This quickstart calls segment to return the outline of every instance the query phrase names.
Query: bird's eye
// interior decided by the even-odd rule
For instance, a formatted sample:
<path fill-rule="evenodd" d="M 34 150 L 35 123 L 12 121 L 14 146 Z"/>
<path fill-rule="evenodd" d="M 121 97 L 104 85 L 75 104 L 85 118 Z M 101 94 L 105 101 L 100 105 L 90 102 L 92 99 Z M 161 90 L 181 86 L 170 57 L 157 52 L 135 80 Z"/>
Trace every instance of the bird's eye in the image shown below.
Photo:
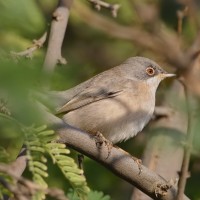
<path fill-rule="evenodd" d="M 146 72 L 149 76 L 153 76 L 155 73 L 155 69 L 151 66 L 150 66 L 146 69 Z"/>

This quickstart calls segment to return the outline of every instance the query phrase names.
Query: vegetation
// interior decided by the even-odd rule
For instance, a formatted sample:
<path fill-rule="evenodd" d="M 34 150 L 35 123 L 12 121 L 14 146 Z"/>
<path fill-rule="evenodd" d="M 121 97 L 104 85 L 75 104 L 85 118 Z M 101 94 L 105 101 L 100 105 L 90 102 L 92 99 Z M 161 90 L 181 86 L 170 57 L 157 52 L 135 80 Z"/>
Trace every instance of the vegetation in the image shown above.
<path fill-rule="evenodd" d="M 62 56 L 50 75 L 44 72 L 48 45 L 51 39 L 49 32 L 52 27 L 51 20 L 57 20 L 57 16 L 52 19 L 52 14 L 57 6 L 57 2 L 72 2 L 65 0 L 61 1 L 37 0 L 0 1 L 0 199 L 6 199 L 5 195 L 20 199 L 59 199 L 82 200 L 137 199 L 137 191 L 133 190 L 133 186 L 121 178 L 117 177 L 98 163 L 88 157 L 84 158 L 83 169 L 78 168 L 77 153 L 69 144 L 58 143 L 59 135 L 52 126 L 45 123 L 40 107 L 34 98 L 35 93 L 45 91 L 47 86 L 50 90 L 65 90 L 80 83 L 96 74 L 120 63 L 129 57 L 138 55 L 148 57 L 156 61 L 168 71 L 177 73 L 177 80 L 162 83 L 158 91 L 156 103 L 163 108 L 150 123 L 143 132 L 129 141 L 117 145 L 138 158 L 143 158 L 143 162 L 147 167 L 156 172 L 170 182 L 170 186 L 177 186 L 182 189 L 185 195 L 194 200 L 200 199 L 199 183 L 200 173 L 200 137 L 198 133 L 199 128 L 200 88 L 199 34 L 200 20 L 199 12 L 200 8 L 199 1 L 169 0 L 154 1 L 148 0 L 133 0 L 127 1 L 112 0 L 106 1 L 107 8 L 89 0 L 82 0 L 74 1 L 71 8 L 65 36 L 62 46 Z M 28 165 L 23 175 L 14 173 L 16 168 L 15 162 L 23 144 L 26 146 L 26 159 L 28 159 Z M 177 183 L 181 170 L 184 183 L 187 179 L 186 188 Z M 45 104 L 51 105 L 53 100 L 49 99 Z M 112 6 L 120 3 L 120 8 Z M 64 57 L 68 61 L 66 66 Z M 158 195 L 157 199 L 163 199 Z M 188 170 L 190 175 L 188 179 Z"/>

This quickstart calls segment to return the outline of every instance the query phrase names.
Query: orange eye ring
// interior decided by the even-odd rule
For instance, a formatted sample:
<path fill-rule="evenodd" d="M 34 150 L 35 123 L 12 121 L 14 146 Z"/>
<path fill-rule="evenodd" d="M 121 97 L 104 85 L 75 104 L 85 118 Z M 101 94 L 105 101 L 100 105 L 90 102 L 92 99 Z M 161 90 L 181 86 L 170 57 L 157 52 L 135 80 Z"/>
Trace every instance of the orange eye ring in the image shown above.
<path fill-rule="evenodd" d="M 155 73 L 155 69 L 154 68 L 150 66 L 150 68 L 149 66 L 146 70 L 146 72 L 149 76 L 153 76 Z"/>

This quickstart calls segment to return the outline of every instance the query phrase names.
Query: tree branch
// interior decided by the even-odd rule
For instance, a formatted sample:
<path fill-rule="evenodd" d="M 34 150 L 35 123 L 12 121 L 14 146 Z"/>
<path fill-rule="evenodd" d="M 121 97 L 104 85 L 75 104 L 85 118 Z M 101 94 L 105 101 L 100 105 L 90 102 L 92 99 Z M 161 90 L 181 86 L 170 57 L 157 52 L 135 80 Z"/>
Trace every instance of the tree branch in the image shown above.
<path fill-rule="evenodd" d="M 57 63 L 58 64 L 65 64 L 68 62 L 65 60 L 66 59 L 62 57 L 61 52 L 62 45 L 65 34 L 66 29 L 68 21 L 70 9 L 72 4 L 73 0 L 60 0 L 56 9 L 53 14 L 53 18 L 52 20 L 50 33 L 47 51 L 44 63 L 44 71 L 48 72 L 50 74 L 52 73 Z"/>
<path fill-rule="evenodd" d="M 102 6 L 103 7 L 110 10 L 112 14 L 113 17 L 117 17 L 118 11 L 120 7 L 120 5 L 118 4 L 112 4 L 105 2 L 101 0 L 87 0 L 90 2 L 93 4 L 94 4 L 95 7 L 99 12 Z"/>
<path fill-rule="evenodd" d="M 46 32 L 37 40 L 33 40 L 33 45 L 25 50 L 26 51 L 17 52 L 11 51 L 11 55 L 14 57 L 23 57 L 32 58 L 33 52 L 42 47 L 46 40 L 47 36 L 47 32 Z"/>
<path fill-rule="evenodd" d="M 178 20 L 177 29 L 177 30 L 179 37 L 182 33 L 182 26 L 184 17 L 186 17 L 188 13 L 188 7 L 186 6 L 183 10 L 179 10 L 176 12 Z"/>
<path fill-rule="evenodd" d="M 108 150 L 106 146 L 102 146 L 100 150 L 96 147 L 95 139 L 89 135 L 74 129 L 64 126 L 56 131 L 61 137 L 61 141 L 65 143 L 69 146 L 82 153 L 99 162 L 118 176 L 123 179 L 127 181 L 141 190 L 154 199 L 175 199 L 176 190 L 170 183 L 155 173 L 144 166 L 141 166 L 142 170 L 141 174 L 137 163 L 134 160 L 131 155 L 119 148 L 115 147 L 112 148 L 110 156 L 106 159 Z"/>
<path fill-rule="evenodd" d="M 193 142 L 194 132 L 192 129 L 192 121 L 193 117 L 192 104 L 192 98 L 191 94 L 188 89 L 184 82 L 185 81 L 181 81 L 184 88 L 186 101 L 187 111 L 188 116 L 187 135 L 186 142 L 184 145 L 184 155 L 180 173 L 180 176 L 178 184 L 178 191 L 177 195 L 176 200 L 182 200 L 184 195 L 185 188 L 187 179 L 189 176 L 189 172 L 188 172 L 192 147 Z"/>
<path fill-rule="evenodd" d="M 78 17 L 87 24 L 104 32 L 109 35 L 113 37 L 119 38 L 132 41 L 137 45 L 144 48 L 152 51 L 163 57 L 167 62 L 171 64 L 178 69 L 182 70 L 188 68 L 191 58 L 187 53 L 187 55 L 181 50 L 176 32 L 170 30 L 162 26 L 158 23 L 156 30 L 151 31 L 147 31 L 140 26 L 134 25 L 136 26 L 126 26 L 119 24 L 114 21 L 91 10 L 86 6 L 80 2 L 75 1 L 74 4 L 73 14 Z"/>
<path fill-rule="evenodd" d="M 181 141 L 185 141 L 185 135 L 187 128 L 187 116 L 183 113 L 179 102 L 184 102 L 184 91 L 182 85 L 178 81 L 174 81 L 164 95 L 164 98 L 161 105 L 165 107 L 163 108 L 169 107 L 174 110 L 165 117 L 159 118 L 157 120 L 150 124 L 150 129 L 149 131 L 150 135 L 148 138 L 148 142 L 145 147 L 142 160 L 143 160 L 145 166 L 159 174 L 166 179 L 169 180 L 174 187 L 177 187 L 177 181 L 179 177 L 178 173 L 181 168 L 183 157 L 183 147 Z M 148 197 L 143 193 L 135 188 L 131 199 L 138 200 L 149 200 L 152 199 Z M 176 101 L 174 101 L 174 94 L 176 94 Z"/>
<path fill-rule="evenodd" d="M 94 12 L 82 3 L 78 1 L 74 1 L 74 8 L 72 13 L 78 17 L 87 24 L 104 32 L 108 35 L 113 36 L 111 37 L 119 38 L 131 41 L 135 44 L 143 48 L 155 53 L 163 58 L 170 64 L 181 72 L 186 70 L 190 68 L 190 65 L 199 53 L 200 49 L 198 45 L 199 43 L 199 39 L 195 40 L 194 45 L 185 52 L 179 47 L 183 45 L 179 43 L 184 41 L 179 39 L 176 32 L 168 29 L 162 25 L 160 21 L 156 21 L 156 25 L 157 25 L 155 30 L 147 31 L 144 23 L 144 29 L 141 25 L 139 26 L 136 25 L 132 26 L 126 26 L 119 24 L 112 20 L 95 12 Z M 152 20 L 155 20 L 156 16 L 149 21 L 149 26 L 153 27 Z M 142 17 L 144 14 L 144 9 L 140 9 Z M 196 36 L 199 38 L 199 35 Z"/>
<path fill-rule="evenodd" d="M 110 170 L 115 174 L 126 181 L 135 186 L 154 199 L 165 200 L 171 200 L 175 198 L 177 192 L 175 188 L 167 181 L 159 175 L 145 167 L 146 166 L 141 166 L 142 171 L 140 174 L 140 169 L 137 162 L 135 162 L 132 156 L 123 150 L 118 147 L 112 147 L 109 157 L 107 157 L 108 153 L 108 149 L 106 145 L 102 145 L 100 149 L 96 146 L 95 136 L 92 135 L 70 126 L 65 123 L 60 119 L 49 113 L 45 113 L 44 118 L 47 121 L 44 123 L 52 124 L 57 133 L 59 134 L 60 138 L 59 142 L 64 143 L 68 146 L 89 157 L 95 160 L 103 165 Z M 184 199 L 188 199 L 186 196 Z"/>

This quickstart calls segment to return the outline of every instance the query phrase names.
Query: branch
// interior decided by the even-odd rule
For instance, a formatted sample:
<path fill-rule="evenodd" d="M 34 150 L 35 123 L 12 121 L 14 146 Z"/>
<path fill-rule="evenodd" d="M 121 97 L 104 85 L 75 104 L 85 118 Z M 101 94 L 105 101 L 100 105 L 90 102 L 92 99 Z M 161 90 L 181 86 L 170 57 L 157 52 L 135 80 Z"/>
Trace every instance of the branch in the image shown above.
<path fill-rule="evenodd" d="M 181 168 L 183 157 L 183 147 L 180 141 L 183 141 L 185 139 L 185 135 L 187 128 L 187 116 L 182 112 L 182 108 L 180 108 L 180 102 L 183 102 L 184 98 L 184 93 L 182 85 L 178 81 L 174 81 L 170 86 L 164 95 L 162 103 L 162 108 L 170 107 L 174 112 L 168 112 L 166 117 L 162 117 L 158 118 L 154 122 L 150 124 L 150 131 L 148 128 L 148 134 L 150 133 L 147 144 L 146 144 L 142 159 L 145 166 L 157 173 L 161 175 L 166 179 L 169 180 L 172 185 L 177 188 L 177 181 L 179 177 L 177 172 L 179 172 Z M 137 200 L 151 200 L 146 195 L 137 189 L 134 189 L 132 199 Z M 161 114 L 165 114 L 163 109 L 158 110 Z M 174 96 L 176 93 L 176 101 L 174 101 Z"/>
<path fill-rule="evenodd" d="M 184 17 L 186 17 L 188 13 L 188 7 L 186 6 L 183 10 L 179 10 L 176 12 L 178 20 L 177 31 L 179 35 L 179 37 L 182 33 L 182 26 Z"/>
<path fill-rule="evenodd" d="M 189 172 L 188 172 L 192 147 L 194 135 L 194 131 L 192 131 L 192 120 L 193 116 L 192 107 L 192 98 L 190 93 L 188 89 L 183 80 L 181 80 L 181 82 L 184 88 L 185 93 L 187 110 L 188 118 L 187 136 L 186 143 L 184 147 L 184 155 L 180 173 L 180 178 L 178 184 L 178 191 L 177 195 L 176 200 L 182 200 L 183 198 L 186 185 L 187 178 L 189 177 Z"/>
<path fill-rule="evenodd" d="M 101 10 L 101 7 L 103 7 L 110 10 L 112 14 L 113 17 L 117 17 L 118 11 L 120 7 L 120 5 L 118 4 L 112 4 L 105 2 L 101 0 L 87 0 L 91 3 L 94 4 L 95 8 L 99 11 Z"/>
<path fill-rule="evenodd" d="M 62 57 L 61 52 L 62 45 L 65 34 L 66 29 L 68 21 L 70 9 L 72 4 L 73 0 L 60 0 L 56 9 L 53 14 L 53 18 L 52 20 L 50 33 L 47 51 L 44 63 L 44 71 L 48 72 L 50 74 L 52 73 L 57 63 L 58 64 L 65 64 L 68 62 L 65 60 L 66 59 Z"/>
<path fill-rule="evenodd" d="M 171 200 L 175 198 L 177 191 L 175 187 L 168 181 L 167 181 L 159 175 L 142 165 L 138 167 L 138 164 L 132 156 L 118 147 L 112 147 L 108 158 L 108 149 L 106 145 L 102 145 L 100 149 L 96 146 L 96 142 L 95 135 L 89 134 L 70 126 L 65 123 L 59 118 L 47 112 L 42 104 L 37 104 L 41 110 L 44 121 L 46 123 L 53 127 L 60 137 L 58 142 L 67 144 L 68 146 L 89 157 L 95 160 L 103 165 L 110 170 L 115 174 L 126 181 L 135 186 L 148 195 L 154 199 L 165 200 Z M 10 172 L 12 175 L 18 179 L 21 177 L 15 175 L 13 168 Z M 184 200 L 189 199 L 184 196 Z"/>
<path fill-rule="evenodd" d="M 127 40 L 134 42 L 137 45 L 146 49 L 153 51 L 157 55 L 161 56 L 171 64 L 175 67 L 181 70 L 188 68 L 190 61 L 190 57 L 183 52 L 179 47 L 179 43 L 178 38 L 176 32 L 167 29 L 160 25 L 155 31 L 147 31 L 140 26 L 134 25 L 136 26 L 126 26 L 119 24 L 112 20 L 93 11 L 79 1 L 74 1 L 74 10 L 73 14 L 78 17 L 87 24 L 104 32 L 110 36 Z"/>
<path fill-rule="evenodd" d="M 106 159 L 108 150 L 106 146 L 102 146 L 100 150 L 96 147 L 95 139 L 89 135 L 78 130 L 68 127 L 66 125 L 56 131 L 61 137 L 61 141 L 65 143 L 69 146 L 78 151 L 82 153 L 99 162 L 109 169 L 115 174 L 121 178 L 127 181 L 131 184 L 135 186 L 148 195 L 154 199 L 175 199 L 176 190 L 170 183 L 155 173 L 144 166 L 141 167 L 142 171 L 141 174 L 137 163 L 134 160 L 131 155 L 119 148 L 115 147 L 112 148 L 110 156 Z"/>
<path fill-rule="evenodd" d="M 130 3 L 134 12 L 136 12 L 138 19 L 139 24 L 141 22 L 146 25 L 151 24 L 150 29 L 152 30 L 156 29 L 156 28 L 159 24 L 159 14 L 158 8 L 155 4 L 149 3 L 142 1 L 130 1 Z"/>
<path fill-rule="evenodd" d="M 47 36 L 47 32 L 46 32 L 37 40 L 33 40 L 33 45 L 25 50 L 26 51 L 17 52 L 11 51 L 11 55 L 16 58 L 17 57 L 21 57 L 32 58 L 33 52 L 42 47 L 46 40 Z"/>
<path fill-rule="evenodd" d="M 58 142 L 64 143 L 68 146 L 89 157 L 95 160 L 103 165 L 110 170 L 115 174 L 126 181 L 135 186 L 154 199 L 165 200 L 171 200 L 175 198 L 177 192 L 175 188 L 167 181 L 159 175 L 145 167 L 146 166 L 141 165 L 142 172 L 140 171 L 140 167 L 138 167 L 138 164 L 132 156 L 123 150 L 118 147 L 112 147 L 109 157 L 107 157 L 108 153 L 108 149 L 106 145 L 102 145 L 100 149 L 96 146 L 95 136 L 82 131 L 70 126 L 65 123 L 60 119 L 51 114 L 46 113 L 44 117 L 47 121 L 44 123 L 54 124 L 54 128 L 61 138 Z M 55 121 L 57 125 L 55 127 Z M 184 199 L 188 199 L 186 196 Z"/>

